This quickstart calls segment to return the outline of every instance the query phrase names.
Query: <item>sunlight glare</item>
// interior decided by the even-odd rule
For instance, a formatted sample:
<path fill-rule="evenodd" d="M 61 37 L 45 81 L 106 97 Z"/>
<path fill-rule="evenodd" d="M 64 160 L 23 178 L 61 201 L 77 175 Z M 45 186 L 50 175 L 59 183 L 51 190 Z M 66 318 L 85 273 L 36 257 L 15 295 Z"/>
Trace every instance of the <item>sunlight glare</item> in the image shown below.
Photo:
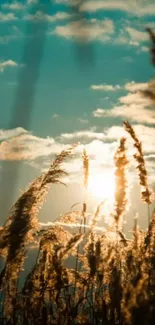
<path fill-rule="evenodd" d="M 91 175 L 89 176 L 89 180 L 88 189 L 89 193 L 97 199 L 95 200 L 106 200 L 111 204 L 113 204 L 114 200 L 115 186 L 114 173 L 113 175 L 112 171 L 107 171 L 107 170 L 97 174 Z"/>

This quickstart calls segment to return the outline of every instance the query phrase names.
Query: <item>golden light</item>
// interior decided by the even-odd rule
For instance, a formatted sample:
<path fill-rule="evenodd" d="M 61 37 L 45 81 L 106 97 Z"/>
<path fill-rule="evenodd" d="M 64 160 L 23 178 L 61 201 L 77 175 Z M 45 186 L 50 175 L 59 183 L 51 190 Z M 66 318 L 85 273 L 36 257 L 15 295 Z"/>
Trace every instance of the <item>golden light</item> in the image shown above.
<path fill-rule="evenodd" d="M 88 192 L 98 200 L 106 200 L 111 204 L 109 205 L 113 204 L 114 200 L 115 188 L 115 181 L 113 172 L 108 170 L 105 170 L 105 171 L 91 175 L 89 177 Z"/>
<path fill-rule="evenodd" d="M 115 189 L 115 179 L 113 170 L 104 170 L 103 172 L 95 173 L 89 176 L 88 189 L 88 193 L 90 193 L 96 200 L 98 205 L 102 200 L 104 202 L 103 207 L 102 213 L 103 213 L 104 222 L 110 226 L 112 223 L 112 218 L 111 211 L 112 213 L 114 207 Z"/>

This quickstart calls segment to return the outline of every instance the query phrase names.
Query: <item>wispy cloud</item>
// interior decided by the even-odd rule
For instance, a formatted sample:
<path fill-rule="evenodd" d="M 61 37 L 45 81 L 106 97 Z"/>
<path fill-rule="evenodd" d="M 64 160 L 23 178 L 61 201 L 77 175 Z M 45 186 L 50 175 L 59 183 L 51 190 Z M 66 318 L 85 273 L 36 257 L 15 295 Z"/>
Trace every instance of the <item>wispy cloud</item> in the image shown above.
<path fill-rule="evenodd" d="M 107 149 L 109 144 L 111 144 L 113 148 L 117 145 L 117 141 L 122 137 L 127 137 L 130 142 L 132 142 L 129 135 L 128 134 L 125 130 L 123 126 L 118 125 L 118 126 L 114 125 L 114 126 L 104 128 L 101 132 L 93 130 L 78 131 L 70 133 L 61 134 L 59 138 L 60 138 L 62 142 L 64 140 L 68 140 L 68 144 L 70 140 L 80 140 L 81 146 L 84 142 L 90 154 L 93 155 L 93 150 L 95 154 L 97 151 L 100 155 L 100 150 L 102 146 L 102 144 L 106 145 Z M 144 142 L 145 146 L 145 150 L 147 151 L 148 145 L 151 145 L 151 152 L 154 152 L 155 144 L 155 128 L 143 125 L 144 124 L 137 124 L 133 125 L 134 128 L 136 133 L 142 142 Z M 152 144 L 151 143 L 151 137 L 153 142 Z M 79 150 L 77 146 L 77 151 Z M 102 155 L 101 160 L 103 156 Z"/>
<path fill-rule="evenodd" d="M 143 2 L 145 1 L 132 2 L 129 0 L 124 1 L 122 0 L 110 0 L 106 1 L 100 0 L 94 0 L 85 2 L 81 5 L 81 11 L 96 12 L 102 10 L 108 10 L 114 11 L 114 10 L 126 12 L 131 14 L 135 15 L 135 13 L 139 15 L 140 16 L 150 15 L 152 16 L 155 12 L 155 4 L 151 1 Z"/>
<path fill-rule="evenodd" d="M 56 26 L 56 28 L 51 33 L 51 34 L 55 34 L 59 36 L 63 37 L 67 39 L 74 38 L 80 41 L 85 41 L 85 40 L 89 41 L 93 40 L 108 41 L 110 40 L 110 34 L 111 36 L 114 32 L 114 24 L 112 20 L 110 19 L 99 20 L 95 19 L 92 19 L 87 21 L 73 21 L 68 24 L 64 26 Z"/>
<path fill-rule="evenodd" d="M 110 110 L 98 109 L 93 112 L 94 117 L 119 117 L 123 119 L 128 119 L 132 122 L 136 122 L 150 124 L 154 124 L 155 122 L 155 112 L 146 108 L 143 107 L 139 104 L 129 104 L 131 105 L 126 105 L 118 106 Z"/>
<path fill-rule="evenodd" d="M 79 118 L 79 120 L 78 118 L 79 122 L 84 123 L 82 124 L 87 124 L 89 121 L 86 119 Z"/>
<path fill-rule="evenodd" d="M 4 140 L 8 140 L 10 138 L 18 136 L 22 134 L 24 134 L 28 132 L 28 130 L 27 132 L 24 128 L 18 127 L 15 129 L 1 129 L 0 132 L 0 141 Z"/>
<path fill-rule="evenodd" d="M 74 156 L 70 159 L 63 163 L 63 168 L 70 173 L 69 178 L 65 179 L 65 182 L 74 183 L 78 183 L 82 182 L 82 165 L 81 154 L 84 146 L 90 158 L 91 173 L 94 175 L 100 173 L 107 173 L 111 167 L 113 171 L 114 164 L 113 159 L 120 138 L 123 136 L 127 137 L 128 141 L 128 156 L 131 157 L 135 150 L 132 143 L 132 140 L 122 126 L 117 126 L 113 126 L 108 128 L 104 128 L 102 133 L 94 130 L 85 130 L 84 132 L 80 131 L 60 135 L 59 139 L 49 138 L 41 138 L 36 136 L 21 127 L 10 130 L 0 130 L 0 160 L 15 161 L 21 160 L 26 162 L 34 168 L 40 169 L 41 171 L 45 171 L 48 167 L 51 160 L 55 154 L 60 153 L 61 149 L 66 149 L 74 141 L 80 140 L 81 144 L 74 150 Z M 134 126 L 135 131 L 143 145 L 144 154 L 147 160 L 150 173 L 154 174 L 155 138 L 155 128 L 146 126 L 139 124 Z"/>
<path fill-rule="evenodd" d="M 11 10 L 21 10 L 25 8 L 25 5 L 23 3 L 16 1 L 11 2 L 13 3 L 6 3 L 2 5 L 3 10 L 4 9 Z"/>
<path fill-rule="evenodd" d="M 148 33 L 141 31 L 131 27 L 126 27 L 126 31 L 127 31 L 130 37 L 131 41 L 136 42 L 139 44 L 139 43 L 144 41 L 148 41 L 149 39 Z"/>
<path fill-rule="evenodd" d="M 127 90 L 131 92 L 135 92 L 137 91 L 144 90 L 148 89 L 148 83 L 137 83 L 134 81 L 130 81 L 132 82 L 129 82 L 124 85 L 121 85 L 123 86 L 116 84 L 118 85 L 103 84 L 95 85 L 91 85 L 91 89 L 93 90 L 102 91 L 115 91 L 123 89 Z"/>
<path fill-rule="evenodd" d="M 115 44 L 120 45 L 132 46 L 134 47 L 141 48 L 141 51 L 144 50 L 144 46 L 145 48 L 145 52 L 147 47 L 146 45 L 148 45 L 149 37 L 148 33 L 143 29 L 142 28 L 138 23 L 134 21 L 131 26 L 131 22 L 129 21 L 125 21 L 125 23 L 122 22 L 123 26 L 122 27 L 117 34 L 115 39 L 114 42 Z"/>
<path fill-rule="evenodd" d="M 121 86 L 119 85 L 113 85 L 102 84 L 98 85 L 92 85 L 91 88 L 93 90 L 108 91 L 115 91 L 121 89 Z"/>
<path fill-rule="evenodd" d="M 36 159 L 39 157 L 47 157 L 60 152 L 65 146 L 57 142 L 52 138 L 42 138 L 35 136 L 32 134 L 21 128 L 16 128 L 18 129 L 9 130 L 3 131 L 5 130 L 1 130 L 0 134 L 1 140 L 5 139 L 5 140 L 1 142 L 0 149 L 0 160 L 30 160 Z"/>
<path fill-rule="evenodd" d="M 133 122 L 134 121 L 140 123 L 150 124 L 154 124 L 155 122 L 155 114 L 154 110 L 151 109 L 152 102 L 150 98 L 149 97 L 145 97 L 141 91 L 146 90 L 148 89 L 149 85 L 148 83 L 136 83 L 132 81 L 124 85 L 124 89 L 130 91 L 128 94 L 119 98 L 119 104 L 113 108 L 111 109 L 105 109 L 99 108 L 94 111 L 93 114 L 94 117 L 118 117 L 128 119 Z"/>
<path fill-rule="evenodd" d="M 125 89 L 131 92 L 135 92 L 137 91 L 144 90 L 148 89 L 148 83 L 136 83 L 135 81 L 131 81 L 131 82 L 126 83 L 124 87 Z"/>
<path fill-rule="evenodd" d="M 16 14 L 13 13 L 6 13 L 0 12 L 0 20 L 1 24 L 3 22 L 14 21 L 19 19 L 14 15 Z"/>
<path fill-rule="evenodd" d="M 12 60 L 7 60 L 5 61 L 1 61 L 0 64 L 0 72 L 3 72 L 6 67 L 17 67 L 18 66 L 17 62 L 16 62 Z"/>
<path fill-rule="evenodd" d="M 140 104 L 144 106 L 145 108 L 145 106 L 149 106 L 151 103 L 151 101 L 147 98 L 146 98 L 139 92 L 135 92 L 137 93 L 129 93 L 125 96 L 120 97 L 119 102 L 120 100 L 120 103 L 129 105 Z"/>
<path fill-rule="evenodd" d="M 85 148 L 90 158 L 91 173 L 93 174 L 106 173 L 106 171 L 113 170 L 114 164 L 113 158 L 119 141 L 121 137 L 125 137 L 129 140 L 127 141 L 128 149 L 128 157 L 130 160 L 130 169 L 131 177 L 133 176 L 133 172 L 135 169 L 134 161 L 132 157 L 135 152 L 135 149 L 133 145 L 132 140 L 126 132 L 122 126 L 113 126 L 103 130 L 103 134 L 102 139 L 96 139 L 96 132 L 94 132 L 94 139 L 92 138 L 85 137 Z M 154 158 L 151 156 L 155 154 L 155 128 L 145 126 L 141 124 L 133 125 L 136 133 L 140 140 L 143 144 L 144 155 L 148 163 L 146 163 L 151 179 L 152 179 L 154 172 Z M 74 158 L 69 162 L 65 162 L 65 168 L 70 174 L 71 172 L 70 182 L 78 182 L 82 181 L 81 174 L 82 176 L 82 164 L 80 160 L 76 153 L 76 158 Z M 82 147 L 76 149 L 77 153 L 81 156 Z M 77 134 L 73 133 L 72 138 L 76 139 Z"/>
<path fill-rule="evenodd" d="M 135 124 L 133 126 L 136 133 L 136 134 L 142 143 L 143 145 L 143 149 L 145 154 L 153 154 L 155 151 L 155 128 L 153 127 L 146 126 L 142 124 Z M 130 137 L 127 133 L 122 126 L 113 126 L 109 128 L 108 128 L 105 133 L 107 140 L 111 141 L 118 140 L 122 137 L 127 137 L 129 146 L 131 148 L 132 141 Z"/>
<path fill-rule="evenodd" d="M 36 13 L 32 15 L 33 14 L 29 15 L 31 14 L 25 16 L 24 19 L 26 20 L 37 21 L 35 22 L 45 20 L 52 23 L 52 22 L 56 22 L 57 21 L 70 19 L 72 16 L 72 14 L 65 12 L 58 12 L 53 15 L 45 14 L 41 11 L 37 11 Z"/>
<path fill-rule="evenodd" d="M 91 1 L 87 1 L 87 2 L 82 4 L 81 7 L 81 11 L 85 11 L 94 12 L 101 10 L 107 9 L 108 10 L 112 10 L 127 11 L 127 12 L 131 10 L 132 9 L 133 11 L 133 8 L 130 1 L 126 1 L 126 2 L 120 0 L 104 1 L 100 0 L 100 1 L 93 0 Z"/>
<path fill-rule="evenodd" d="M 60 139 L 64 140 L 68 139 L 66 140 L 72 140 L 75 139 L 73 140 L 83 139 L 81 138 L 86 139 L 99 139 L 101 140 L 105 138 L 104 134 L 102 133 L 95 132 L 92 130 L 82 130 L 84 131 L 79 131 L 71 133 L 65 133 L 61 134 Z"/>

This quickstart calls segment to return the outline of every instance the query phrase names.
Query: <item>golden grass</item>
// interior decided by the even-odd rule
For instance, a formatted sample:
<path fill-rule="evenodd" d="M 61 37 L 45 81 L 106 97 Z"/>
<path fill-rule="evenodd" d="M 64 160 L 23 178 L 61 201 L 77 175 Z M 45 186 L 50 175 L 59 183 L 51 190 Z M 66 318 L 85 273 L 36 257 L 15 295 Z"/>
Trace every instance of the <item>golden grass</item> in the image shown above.
<path fill-rule="evenodd" d="M 39 211 L 44 202 L 51 183 L 61 183 L 60 177 L 66 174 L 61 165 L 65 159 L 69 157 L 74 147 L 59 154 L 46 173 L 37 178 L 21 196 L 11 209 L 4 227 L 0 229 L 0 254 L 6 258 L 5 266 L 0 275 L 1 297 L 1 319 L 7 318 L 8 324 L 19 325 L 64 324 L 100 324 L 117 325 L 138 324 L 145 325 L 149 318 L 149 325 L 154 324 L 155 290 L 155 218 L 153 214 L 147 231 L 141 231 L 138 226 L 136 217 L 134 221 L 133 236 L 131 240 L 127 239 L 122 231 L 122 219 L 127 207 L 127 194 L 128 182 L 127 175 L 128 161 L 126 155 L 126 139 L 122 138 L 114 157 L 116 186 L 114 210 L 113 215 L 114 227 L 106 232 L 96 232 L 95 228 L 99 218 L 101 206 L 104 202 L 100 204 L 92 217 L 92 221 L 88 229 L 83 218 L 86 214 L 86 201 L 84 200 L 85 205 L 81 212 L 73 211 L 65 216 L 61 215 L 57 221 L 61 221 L 65 223 L 84 222 L 84 233 L 81 228 L 73 234 L 56 224 L 44 230 L 39 230 L 38 215 Z M 142 147 L 131 125 L 125 121 L 124 126 L 133 139 L 137 152 L 134 157 L 136 159 L 139 178 L 139 182 L 142 188 L 142 200 L 147 204 L 151 204 L 151 192 L 148 187 L 146 170 Z M 38 237 L 39 249 L 36 263 L 26 279 L 22 291 L 19 292 L 18 280 L 26 257 L 28 244 L 35 242 Z M 83 158 L 84 187 L 87 191 L 89 179 L 89 157 L 84 149 Z M 68 256 L 75 262 L 75 269 L 67 266 Z"/>

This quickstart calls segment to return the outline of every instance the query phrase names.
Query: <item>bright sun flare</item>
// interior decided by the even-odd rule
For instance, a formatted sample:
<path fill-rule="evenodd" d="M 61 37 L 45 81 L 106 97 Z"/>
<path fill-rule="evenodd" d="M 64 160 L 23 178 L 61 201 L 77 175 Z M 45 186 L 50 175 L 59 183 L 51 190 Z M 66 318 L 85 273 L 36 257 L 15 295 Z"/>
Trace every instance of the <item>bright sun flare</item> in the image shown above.
<path fill-rule="evenodd" d="M 90 175 L 89 180 L 88 189 L 89 193 L 95 197 L 96 197 L 97 200 L 107 200 L 111 205 L 114 201 L 115 185 L 114 176 L 112 172 L 106 171 L 95 175 Z"/>

